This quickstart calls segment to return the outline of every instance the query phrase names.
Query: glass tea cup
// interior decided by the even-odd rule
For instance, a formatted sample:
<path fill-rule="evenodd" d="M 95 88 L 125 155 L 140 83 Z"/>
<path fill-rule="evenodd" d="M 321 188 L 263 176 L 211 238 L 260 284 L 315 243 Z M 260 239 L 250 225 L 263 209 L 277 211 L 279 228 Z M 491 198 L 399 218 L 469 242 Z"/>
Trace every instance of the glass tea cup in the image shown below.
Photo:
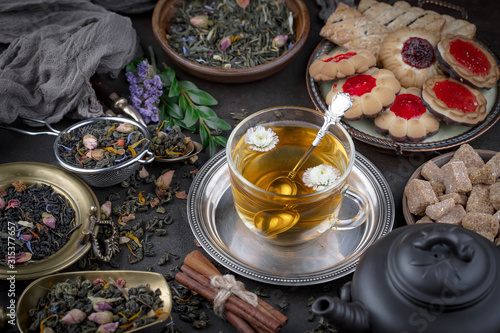
<path fill-rule="evenodd" d="M 324 122 L 324 116 L 319 112 L 304 107 L 273 107 L 253 114 L 242 121 L 231 133 L 226 148 L 233 199 L 236 210 L 246 227 L 268 242 L 276 245 L 287 246 L 299 245 L 315 238 L 331 228 L 341 229 L 352 229 L 362 224 L 366 219 L 368 208 L 367 198 L 358 190 L 349 186 L 348 182 L 355 160 L 355 149 L 351 137 L 340 124 L 331 125 L 327 133 L 293 179 L 297 192 L 283 193 L 269 186 L 274 179 L 287 176 L 310 146 Z M 355 202 L 358 210 L 354 217 L 340 220 L 338 216 L 344 196 Z"/>

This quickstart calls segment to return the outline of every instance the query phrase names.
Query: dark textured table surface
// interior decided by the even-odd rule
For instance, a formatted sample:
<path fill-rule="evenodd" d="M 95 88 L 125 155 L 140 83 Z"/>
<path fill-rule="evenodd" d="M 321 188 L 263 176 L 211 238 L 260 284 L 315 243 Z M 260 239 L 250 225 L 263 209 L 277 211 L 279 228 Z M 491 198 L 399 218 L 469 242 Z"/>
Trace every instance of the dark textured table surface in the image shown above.
<path fill-rule="evenodd" d="M 180 79 L 193 81 L 200 88 L 208 92 L 220 102 L 214 109 L 219 115 L 231 124 L 235 123 L 229 113 L 245 111 L 249 114 L 268 107 L 286 105 L 300 106 L 314 108 L 306 86 L 306 69 L 308 61 L 314 49 L 321 40 L 319 33 L 322 23 L 318 17 L 320 7 L 314 0 L 306 0 L 311 19 L 311 30 L 305 46 L 295 60 L 284 70 L 268 78 L 255 82 L 240 84 L 218 84 L 195 78 L 173 67 Z M 145 270 L 149 268 L 156 272 L 167 275 L 174 268 L 181 263 L 186 254 L 198 248 L 195 243 L 195 238 L 188 224 L 186 204 L 186 200 L 176 199 L 164 206 L 175 222 L 167 227 L 168 235 L 163 238 L 154 238 L 157 257 L 148 257 L 136 264 L 131 265 L 126 258 L 127 249 L 123 247 L 119 257 L 120 269 Z M 249 290 L 261 289 L 271 296 L 265 300 L 276 306 L 284 301 L 289 302 L 284 312 L 290 318 L 284 332 L 301 332 L 310 331 L 318 326 L 318 316 L 310 318 L 306 301 L 311 297 L 317 297 L 326 294 L 338 296 L 339 288 L 352 278 L 352 274 L 333 281 L 313 286 L 281 286 L 265 284 L 244 278 L 239 278 Z M 395 228 L 405 225 L 402 209 L 402 197 L 405 184 L 415 169 L 424 162 L 446 151 L 423 153 L 417 153 L 401 156 L 379 150 L 369 145 L 355 141 L 357 151 L 369 159 L 382 173 L 389 184 L 393 194 L 395 203 Z M 28 136 L 0 129 L 0 163 L 33 161 L 57 165 L 52 148 L 54 136 Z M 477 25 L 477 36 L 484 40 L 497 55 L 500 53 L 500 40 L 499 27 L 500 7 L 496 0 L 480 0 L 472 2 L 463 0 L 456 0 L 452 2 L 467 8 L 469 21 Z M 151 12 L 130 17 L 140 37 L 143 48 L 153 47 L 159 61 L 172 65 L 154 38 L 151 27 Z M 192 179 L 181 176 L 194 170 L 196 166 L 181 163 L 171 164 L 154 163 L 148 170 L 158 175 L 163 168 L 175 168 L 180 190 L 189 190 Z M 475 148 L 500 151 L 500 140 L 497 135 L 500 130 L 499 122 L 485 133 L 469 143 Z M 207 327 L 201 331 L 216 332 L 234 332 L 232 326 L 208 310 L 210 320 Z M 124 191 L 118 184 L 110 188 L 93 188 L 100 202 L 104 202 L 110 193 Z M 110 81 L 113 89 L 123 95 L 127 95 L 127 87 L 123 75 L 118 79 Z M 174 327 L 186 332 L 194 331 L 190 324 L 182 321 L 177 314 L 173 313 Z M 0 281 L 0 305 L 6 305 L 9 299 L 7 295 L 9 284 L 5 281 Z M 166 251 L 173 254 L 166 265 L 157 266 L 158 256 Z M 16 290 L 17 298 L 31 281 L 16 281 Z M 53 126 L 60 130 L 64 129 L 75 121 L 67 119 Z M 206 150 L 199 154 L 200 164 L 206 162 L 210 157 Z M 15 328 L 7 325 L 6 332 L 16 332 Z M 160 328 L 156 327 L 144 332 L 158 332 Z M 141 218 L 147 219 L 154 215 L 153 211 Z M 199 141 L 198 134 L 192 134 L 193 139 Z M 110 269 L 108 265 L 102 265 L 102 269 Z M 69 270 L 78 270 L 76 265 Z M 229 131 L 222 134 L 229 137 Z"/>

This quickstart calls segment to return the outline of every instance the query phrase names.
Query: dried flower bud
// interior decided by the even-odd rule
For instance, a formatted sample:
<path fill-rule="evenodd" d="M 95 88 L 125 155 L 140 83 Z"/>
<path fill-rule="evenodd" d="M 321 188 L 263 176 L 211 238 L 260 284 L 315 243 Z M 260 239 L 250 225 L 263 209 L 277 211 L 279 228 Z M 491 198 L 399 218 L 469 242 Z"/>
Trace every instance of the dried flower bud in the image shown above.
<path fill-rule="evenodd" d="M 236 1 L 238 5 L 239 6 L 244 9 L 249 5 L 250 0 L 236 0 Z"/>
<path fill-rule="evenodd" d="M 141 179 L 147 178 L 149 176 L 149 172 L 146 170 L 144 166 L 143 166 L 141 170 L 140 170 L 138 174 Z"/>
<path fill-rule="evenodd" d="M 6 210 L 10 208 L 15 208 L 20 206 L 21 202 L 17 199 L 13 199 L 9 200 L 6 208 L 5 208 Z"/>
<path fill-rule="evenodd" d="M 82 139 L 84 147 L 90 150 L 97 148 L 98 144 L 97 138 L 91 134 L 88 134 L 84 135 L 83 139 Z"/>
<path fill-rule="evenodd" d="M 99 161 L 103 159 L 105 151 L 104 149 L 95 149 L 90 151 L 91 155 L 91 158 L 96 161 Z"/>
<path fill-rule="evenodd" d="M 126 283 L 126 280 L 122 278 L 118 278 L 120 279 L 117 279 L 116 284 L 121 287 L 124 287 Z"/>
<path fill-rule="evenodd" d="M 112 306 L 107 302 L 102 300 L 99 301 L 92 305 L 94 306 L 93 307 L 94 311 L 103 311 L 112 310 Z"/>
<path fill-rule="evenodd" d="M 0 198 L 0 210 L 3 210 L 4 209 L 6 205 L 6 201 L 2 198 Z"/>
<path fill-rule="evenodd" d="M 112 205 L 111 201 L 106 201 L 105 203 L 101 205 L 101 215 L 104 215 L 104 219 L 106 219 L 110 217 L 112 212 Z"/>
<path fill-rule="evenodd" d="M 93 285 L 102 284 L 100 285 L 105 285 L 106 283 L 102 278 L 99 278 L 95 279 L 92 283 Z"/>
<path fill-rule="evenodd" d="M 100 326 L 99 327 L 96 332 L 99 333 L 111 333 L 116 331 L 116 330 L 119 326 L 119 322 L 114 322 L 110 323 L 104 324 Z"/>
<path fill-rule="evenodd" d="M 48 227 L 52 229 L 55 229 L 55 226 L 56 220 L 54 216 L 48 213 L 44 212 L 42 214 L 42 222 Z"/>
<path fill-rule="evenodd" d="M 130 123 L 120 123 L 120 124 L 116 129 L 117 132 L 124 133 L 129 133 L 135 130 L 134 125 L 133 125 Z"/>
<path fill-rule="evenodd" d="M 15 254 L 13 259 L 15 263 L 21 263 L 26 262 L 30 260 L 32 256 L 32 254 L 28 252 L 21 252 Z M 10 257 L 7 255 L 5 255 L 5 260 L 9 263 L 11 259 L 12 261 L 12 257 Z"/>
<path fill-rule="evenodd" d="M 162 174 L 161 176 L 156 179 L 155 184 L 158 187 L 162 189 L 168 189 L 172 181 L 173 176 L 174 174 L 174 170 L 172 170 Z"/>
<path fill-rule="evenodd" d="M 227 37 L 227 36 L 221 39 L 220 44 L 221 51 L 225 52 L 230 46 L 231 45 L 231 41 L 230 37 Z"/>
<path fill-rule="evenodd" d="M 122 216 L 121 217 L 121 222 L 126 223 L 130 221 L 135 220 L 135 218 L 136 218 L 134 213 L 131 214 Z"/>
<path fill-rule="evenodd" d="M 194 17 L 190 18 L 190 23 L 194 26 L 198 28 L 207 28 L 209 24 L 209 20 L 207 15 L 195 15 Z"/>
<path fill-rule="evenodd" d="M 32 234 L 23 234 L 19 236 L 21 237 L 20 238 L 24 241 L 32 241 L 30 240 L 34 237 L 33 236 Z"/>
<path fill-rule="evenodd" d="M 286 35 L 279 35 L 273 38 L 273 43 L 276 47 L 280 48 L 284 46 L 288 39 L 288 36 Z"/>
<path fill-rule="evenodd" d="M 113 321 L 118 319 L 117 316 L 113 315 L 113 313 L 109 311 L 104 311 L 100 312 L 93 312 L 87 319 L 98 324 L 105 324 L 113 322 Z"/>
<path fill-rule="evenodd" d="M 49 327 L 45 327 L 44 326 L 43 331 L 42 333 L 55 333 L 53 329 Z"/>
<path fill-rule="evenodd" d="M 119 244 L 125 244 L 129 242 L 130 240 L 131 239 L 125 236 L 121 236 L 119 239 Z"/>
<path fill-rule="evenodd" d="M 86 314 L 81 310 L 77 309 L 71 309 L 61 320 L 61 322 L 67 325 L 79 324 L 80 323 L 86 318 Z"/>

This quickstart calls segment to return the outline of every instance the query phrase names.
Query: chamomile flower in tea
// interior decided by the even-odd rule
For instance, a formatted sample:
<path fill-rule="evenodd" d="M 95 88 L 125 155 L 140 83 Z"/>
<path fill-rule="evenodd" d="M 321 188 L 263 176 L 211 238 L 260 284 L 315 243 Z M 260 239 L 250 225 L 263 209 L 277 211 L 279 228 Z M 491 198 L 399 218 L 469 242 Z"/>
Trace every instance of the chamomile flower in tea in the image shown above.
<path fill-rule="evenodd" d="M 302 179 L 305 185 L 312 188 L 317 191 L 319 191 L 333 184 L 341 175 L 340 170 L 329 164 L 322 164 L 308 169 L 303 173 Z"/>
<path fill-rule="evenodd" d="M 279 139 L 275 132 L 270 128 L 266 128 L 260 125 L 248 129 L 245 135 L 245 142 L 249 145 L 251 149 L 262 152 L 271 150 L 276 147 L 276 146 L 279 141 Z"/>

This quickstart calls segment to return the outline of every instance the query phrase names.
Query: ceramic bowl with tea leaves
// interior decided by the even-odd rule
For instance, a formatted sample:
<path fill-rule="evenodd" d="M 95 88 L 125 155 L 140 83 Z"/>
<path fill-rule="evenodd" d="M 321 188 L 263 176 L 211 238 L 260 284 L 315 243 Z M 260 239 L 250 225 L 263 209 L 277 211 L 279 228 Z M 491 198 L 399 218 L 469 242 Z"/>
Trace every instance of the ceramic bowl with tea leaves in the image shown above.
<path fill-rule="evenodd" d="M 259 2 L 259 10 L 254 9 L 256 2 L 250 1 L 245 9 L 239 8 L 236 0 L 220 1 L 215 1 L 213 8 L 204 4 L 202 0 L 190 1 L 168 0 L 159 0 L 155 8 L 152 19 L 153 33 L 166 54 L 178 67 L 194 76 L 214 82 L 229 83 L 239 83 L 255 81 L 272 75 L 283 69 L 296 57 L 306 41 L 310 27 L 310 19 L 308 10 L 303 0 L 285 0 L 281 2 L 267 1 Z M 239 22 L 234 26 L 233 21 Z"/>

